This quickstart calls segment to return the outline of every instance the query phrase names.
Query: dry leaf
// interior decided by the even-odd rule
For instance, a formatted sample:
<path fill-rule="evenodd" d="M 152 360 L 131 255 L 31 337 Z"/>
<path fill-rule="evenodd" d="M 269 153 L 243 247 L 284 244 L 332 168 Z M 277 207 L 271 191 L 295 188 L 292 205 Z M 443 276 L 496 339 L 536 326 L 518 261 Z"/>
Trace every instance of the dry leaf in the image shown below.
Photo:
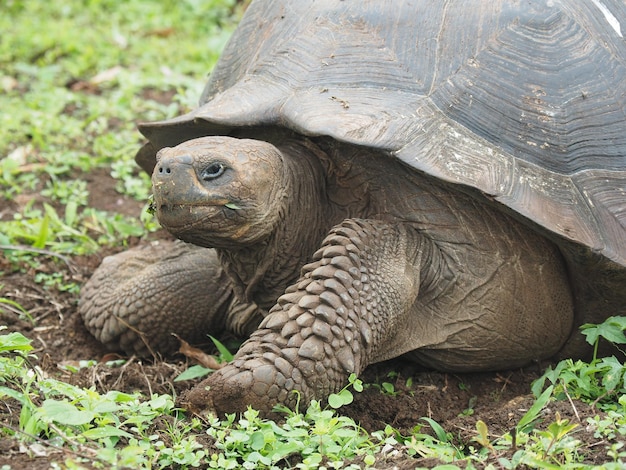
<path fill-rule="evenodd" d="M 102 83 L 111 81 L 115 79 L 123 69 L 121 66 L 115 66 L 97 74 L 90 79 L 89 83 L 93 85 L 98 85 Z"/>
<path fill-rule="evenodd" d="M 189 358 L 194 360 L 204 367 L 215 370 L 222 368 L 224 364 L 218 362 L 214 356 L 208 354 L 197 348 L 191 346 L 187 342 L 174 334 L 181 343 L 179 350 L 179 352 Z"/>

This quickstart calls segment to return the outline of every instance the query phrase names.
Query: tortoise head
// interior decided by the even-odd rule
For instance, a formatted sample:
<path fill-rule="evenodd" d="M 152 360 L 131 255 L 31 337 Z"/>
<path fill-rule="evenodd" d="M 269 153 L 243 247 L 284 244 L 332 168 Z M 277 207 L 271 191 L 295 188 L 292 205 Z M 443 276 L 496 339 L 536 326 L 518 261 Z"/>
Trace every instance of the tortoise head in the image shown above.
<path fill-rule="evenodd" d="M 162 226 L 178 238 L 204 247 L 227 248 L 252 245 L 269 236 L 274 230 L 280 218 L 280 208 L 288 186 L 285 175 L 282 155 L 276 147 L 264 141 L 226 137 L 200 137 L 173 147 L 166 147 L 158 152 L 156 165 L 152 175 L 154 202 L 157 216 Z"/>

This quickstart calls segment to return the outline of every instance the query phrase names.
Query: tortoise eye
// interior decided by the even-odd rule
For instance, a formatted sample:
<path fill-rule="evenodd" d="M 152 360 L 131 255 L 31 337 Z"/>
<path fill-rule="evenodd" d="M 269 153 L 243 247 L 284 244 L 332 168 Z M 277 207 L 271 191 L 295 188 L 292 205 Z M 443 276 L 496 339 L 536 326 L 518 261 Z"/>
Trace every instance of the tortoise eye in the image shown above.
<path fill-rule="evenodd" d="M 206 167 L 202 173 L 202 180 L 207 181 L 217 178 L 223 174 L 226 168 L 224 164 L 219 162 L 215 162 Z"/>

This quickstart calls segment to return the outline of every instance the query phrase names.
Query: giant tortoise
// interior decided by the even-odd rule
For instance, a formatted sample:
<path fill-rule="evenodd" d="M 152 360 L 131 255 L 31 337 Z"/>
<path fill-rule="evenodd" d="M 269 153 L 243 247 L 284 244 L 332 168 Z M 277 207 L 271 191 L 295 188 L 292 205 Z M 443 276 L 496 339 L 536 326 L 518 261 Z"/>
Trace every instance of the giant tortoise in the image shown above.
<path fill-rule="evenodd" d="M 252 2 L 209 79 L 197 109 L 176 119 L 139 125 L 148 142 L 138 153 L 137 162 L 152 175 L 155 211 L 162 226 L 182 241 L 164 241 L 107 258 L 83 290 L 79 308 L 89 330 L 108 347 L 139 353 L 172 350 L 175 333 L 187 340 L 228 332 L 249 336 L 231 362 L 187 394 L 190 406 L 232 413 L 251 405 L 267 412 L 272 406 L 321 399 L 345 386 L 348 375 L 361 372 L 369 364 L 400 356 L 441 371 L 484 371 L 518 367 L 537 360 L 585 354 L 579 325 L 626 313 L 626 41 L 626 5 L 620 0 L 390 0 L 339 1 L 261 0 Z"/>

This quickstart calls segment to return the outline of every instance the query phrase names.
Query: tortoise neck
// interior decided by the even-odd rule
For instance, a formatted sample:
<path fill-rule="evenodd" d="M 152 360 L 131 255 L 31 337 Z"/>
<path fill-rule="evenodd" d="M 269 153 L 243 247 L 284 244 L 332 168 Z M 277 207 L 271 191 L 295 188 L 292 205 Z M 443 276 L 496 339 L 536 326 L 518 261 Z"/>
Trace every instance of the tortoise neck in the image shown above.
<path fill-rule="evenodd" d="M 252 246 L 233 250 L 218 250 L 222 265 L 233 281 L 235 293 L 242 302 L 254 302 L 262 308 L 269 309 L 288 286 L 298 279 L 301 267 L 308 262 L 331 227 L 341 220 L 334 212 L 327 199 L 325 173 L 318 149 L 308 142 L 290 141 L 277 146 L 284 156 L 284 182 L 277 210 L 281 212 L 278 225 L 269 237 Z"/>

